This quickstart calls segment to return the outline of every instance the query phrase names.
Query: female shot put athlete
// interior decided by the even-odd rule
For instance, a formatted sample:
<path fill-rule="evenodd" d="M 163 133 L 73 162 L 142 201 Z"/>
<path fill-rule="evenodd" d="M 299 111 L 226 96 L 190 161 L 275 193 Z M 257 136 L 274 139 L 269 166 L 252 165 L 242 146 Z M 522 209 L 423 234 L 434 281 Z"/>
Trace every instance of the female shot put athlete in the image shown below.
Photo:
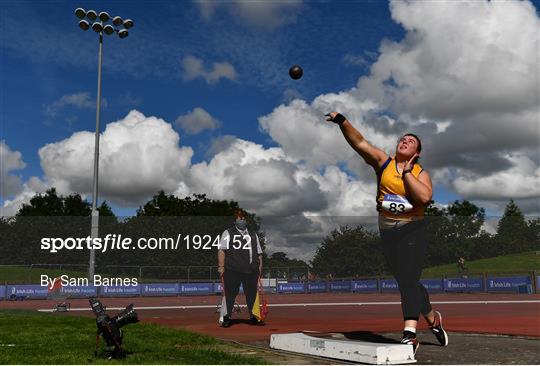
<path fill-rule="evenodd" d="M 429 174 L 417 163 L 422 148 L 420 139 L 416 135 L 408 133 L 401 137 L 396 147 L 395 156 L 390 157 L 382 150 L 371 145 L 353 125 L 340 113 L 332 112 L 327 115 L 327 120 L 336 123 L 340 128 L 345 138 L 350 145 L 376 172 L 378 187 L 376 199 L 379 213 L 379 229 L 383 244 L 383 252 L 388 266 L 399 285 L 404 323 L 404 329 L 402 343 L 412 345 L 416 353 L 419 343 L 415 334 L 420 313 L 424 317 L 442 347 L 448 345 L 448 336 L 442 325 L 442 317 L 440 312 L 432 310 L 427 291 L 420 281 L 423 260 L 427 247 L 425 231 L 424 210 L 432 197 L 432 184 Z"/>

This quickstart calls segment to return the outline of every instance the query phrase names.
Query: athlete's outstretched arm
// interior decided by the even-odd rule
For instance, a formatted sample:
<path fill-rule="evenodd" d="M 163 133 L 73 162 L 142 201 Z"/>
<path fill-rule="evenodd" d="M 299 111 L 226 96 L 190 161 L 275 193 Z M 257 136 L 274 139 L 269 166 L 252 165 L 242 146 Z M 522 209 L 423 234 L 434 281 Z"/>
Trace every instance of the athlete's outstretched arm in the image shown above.
<path fill-rule="evenodd" d="M 343 122 L 339 123 L 342 133 L 349 144 L 364 160 L 368 164 L 373 167 L 377 172 L 388 158 L 388 155 L 382 150 L 370 144 L 356 128 L 345 118 Z M 327 115 L 328 116 L 327 120 L 333 122 L 338 113 L 336 112 L 332 112 Z"/>

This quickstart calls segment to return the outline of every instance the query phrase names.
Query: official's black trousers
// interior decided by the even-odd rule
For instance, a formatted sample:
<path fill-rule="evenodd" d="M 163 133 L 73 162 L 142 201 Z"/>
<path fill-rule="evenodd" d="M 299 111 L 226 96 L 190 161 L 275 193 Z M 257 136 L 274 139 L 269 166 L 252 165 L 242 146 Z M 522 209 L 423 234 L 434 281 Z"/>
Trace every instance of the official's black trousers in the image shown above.
<path fill-rule="evenodd" d="M 233 307 L 241 285 L 242 285 L 250 315 L 256 298 L 258 283 L 258 272 L 248 273 L 244 273 L 228 269 L 226 269 L 223 276 L 224 281 L 225 295 L 227 307 L 227 313 L 230 317 L 232 315 Z"/>
<path fill-rule="evenodd" d="M 401 296 L 401 301 L 403 316 L 404 320 L 418 320 L 420 313 L 426 315 L 432 310 L 428 293 L 420 281 L 424 257 L 427 250 L 427 241 L 424 220 L 409 223 L 394 229 L 381 229 L 380 232 L 383 244 L 383 251 L 388 267 L 398 283 Z"/>

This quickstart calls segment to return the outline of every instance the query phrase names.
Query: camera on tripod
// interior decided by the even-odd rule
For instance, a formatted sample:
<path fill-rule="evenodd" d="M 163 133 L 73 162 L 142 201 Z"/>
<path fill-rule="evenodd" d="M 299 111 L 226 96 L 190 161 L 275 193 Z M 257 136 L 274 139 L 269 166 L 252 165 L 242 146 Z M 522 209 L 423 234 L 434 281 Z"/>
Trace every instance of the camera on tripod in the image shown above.
<path fill-rule="evenodd" d="M 96 337 L 95 357 L 98 351 L 100 335 L 109 347 L 115 346 L 113 350 L 107 354 L 108 359 L 117 358 L 121 358 L 125 357 L 125 353 L 122 348 L 123 332 L 121 328 L 128 324 L 138 322 L 137 314 L 133 308 L 133 304 L 128 305 L 125 309 L 113 317 L 106 315 L 105 308 L 99 300 L 95 299 L 89 299 L 90 304 L 93 312 L 96 317 L 97 332 Z"/>

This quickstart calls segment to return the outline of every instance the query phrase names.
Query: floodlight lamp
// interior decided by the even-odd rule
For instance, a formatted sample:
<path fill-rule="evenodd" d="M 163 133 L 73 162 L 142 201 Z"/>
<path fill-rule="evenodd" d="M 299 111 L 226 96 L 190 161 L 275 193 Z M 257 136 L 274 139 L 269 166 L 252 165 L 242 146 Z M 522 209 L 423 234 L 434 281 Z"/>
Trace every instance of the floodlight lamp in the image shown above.
<path fill-rule="evenodd" d="M 126 19 L 123 24 L 126 29 L 132 28 L 134 25 L 134 24 L 133 20 L 129 19 Z"/>
<path fill-rule="evenodd" d="M 114 29 L 112 25 L 109 24 L 104 27 L 103 28 L 104 33 L 108 35 L 110 35 L 114 33 Z"/>
<path fill-rule="evenodd" d="M 110 18 L 109 14 L 106 12 L 100 12 L 99 15 L 99 19 L 103 22 L 107 22 Z"/>
<path fill-rule="evenodd" d="M 79 22 L 79 26 L 82 30 L 87 31 L 90 27 L 90 25 L 88 21 L 84 20 L 80 20 Z"/>
<path fill-rule="evenodd" d="M 126 29 L 122 29 L 118 31 L 118 36 L 122 39 L 127 37 L 129 33 L 128 32 Z"/>
<path fill-rule="evenodd" d="M 97 17 L 97 13 L 93 10 L 89 10 L 86 15 L 91 21 L 94 21 Z"/>
<path fill-rule="evenodd" d="M 96 22 L 92 24 L 92 28 L 96 33 L 100 33 L 103 29 L 103 24 L 102 26 L 101 22 Z"/>
<path fill-rule="evenodd" d="M 119 16 L 115 16 L 112 21 L 115 26 L 119 26 L 123 24 L 123 21 L 121 17 Z"/>
<path fill-rule="evenodd" d="M 82 8 L 78 8 L 75 10 L 75 14 L 79 19 L 83 19 L 86 15 L 86 11 Z"/>

